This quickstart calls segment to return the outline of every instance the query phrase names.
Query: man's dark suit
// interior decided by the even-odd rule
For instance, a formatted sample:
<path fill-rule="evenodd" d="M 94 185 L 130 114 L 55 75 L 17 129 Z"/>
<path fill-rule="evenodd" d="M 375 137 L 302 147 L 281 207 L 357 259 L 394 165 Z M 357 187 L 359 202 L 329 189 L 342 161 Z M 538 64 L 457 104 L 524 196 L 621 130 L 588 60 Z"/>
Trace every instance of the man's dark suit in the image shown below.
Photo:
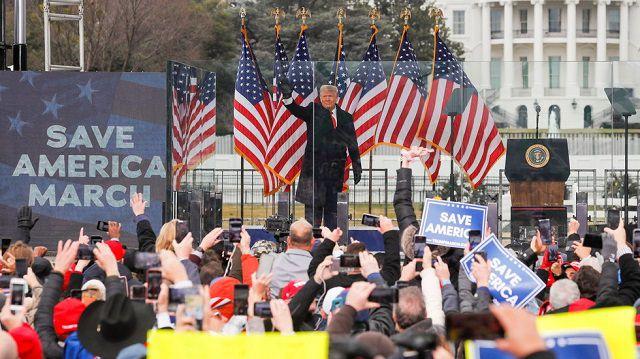
<path fill-rule="evenodd" d="M 307 123 L 307 140 L 300 177 L 295 197 L 296 201 L 305 204 L 305 216 L 309 222 L 316 226 L 320 225 L 324 214 L 324 225 L 331 229 L 336 229 L 337 199 L 337 193 L 342 190 L 347 150 L 352 162 L 355 182 L 359 181 L 362 170 L 359 151 L 352 116 L 336 106 L 337 120 L 337 126 L 334 130 L 331 118 L 331 112 L 320 105 L 315 103 L 302 107 L 293 102 L 285 105 L 292 114 Z"/>

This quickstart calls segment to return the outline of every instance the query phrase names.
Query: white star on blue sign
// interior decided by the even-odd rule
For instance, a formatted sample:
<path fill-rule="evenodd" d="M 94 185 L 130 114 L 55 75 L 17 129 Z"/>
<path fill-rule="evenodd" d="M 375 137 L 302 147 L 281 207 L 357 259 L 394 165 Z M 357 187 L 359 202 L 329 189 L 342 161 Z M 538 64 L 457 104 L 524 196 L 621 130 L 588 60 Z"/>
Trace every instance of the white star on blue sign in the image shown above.
<path fill-rule="evenodd" d="M 58 110 L 64 106 L 56 102 L 56 100 L 57 94 L 54 94 L 53 98 L 49 101 L 45 100 L 41 100 L 45 103 L 46 108 L 42 114 L 44 115 L 45 114 L 50 113 L 52 114 L 54 118 L 58 119 Z"/>
<path fill-rule="evenodd" d="M 8 118 L 10 123 L 10 126 L 9 131 L 14 130 L 22 137 L 23 135 L 22 131 L 23 131 L 24 126 L 29 125 L 31 125 L 30 124 L 20 119 L 22 113 L 18 112 L 16 116 L 14 117 L 9 116 Z"/>
<path fill-rule="evenodd" d="M 89 81 L 84 85 L 77 84 L 76 86 L 80 89 L 80 93 L 78 97 L 79 98 L 85 97 L 88 101 L 90 103 L 92 103 L 92 94 L 96 92 L 98 92 L 98 90 L 94 90 L 91 86 L 91 79 L 89 79 Z"/>
<path fill-rule="evenodd" d="M 34 81 L 35 77 L 39 75 L 38 73 L 31 71 L 24 71 L 26 72 L 22 72 L 22 76 L 20 80 L 20 82 L 28 82 L 32 87 L 36 87 L 34 85 Z"/>

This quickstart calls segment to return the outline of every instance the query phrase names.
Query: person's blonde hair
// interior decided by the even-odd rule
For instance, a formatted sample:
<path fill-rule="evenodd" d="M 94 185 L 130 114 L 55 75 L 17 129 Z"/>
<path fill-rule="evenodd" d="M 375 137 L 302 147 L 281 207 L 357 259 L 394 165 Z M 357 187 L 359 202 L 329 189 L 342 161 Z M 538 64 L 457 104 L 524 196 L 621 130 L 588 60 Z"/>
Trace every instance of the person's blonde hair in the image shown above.
<path fill-rule="evenodd" d="M 30 246 L 25 243 L 21 241 L 17 241 L 8 248 L 4 256 L 5 261 L 8 257 L 7 253 L 10 253 L 16 259 L 26 259 L 27 266 L 32 266 L 34 259 L 34 255 L 33 250 Z"/>
<path fill-rule="evenodd" d="M 172 244 L 176 237 L 176 223 L 180 220 L 176 219 L 173 219 L 162 226 L 156 240 L 155 248 L 158 253 L 162 250 L 168 250 L 173 251 L 173 247 Z"/>

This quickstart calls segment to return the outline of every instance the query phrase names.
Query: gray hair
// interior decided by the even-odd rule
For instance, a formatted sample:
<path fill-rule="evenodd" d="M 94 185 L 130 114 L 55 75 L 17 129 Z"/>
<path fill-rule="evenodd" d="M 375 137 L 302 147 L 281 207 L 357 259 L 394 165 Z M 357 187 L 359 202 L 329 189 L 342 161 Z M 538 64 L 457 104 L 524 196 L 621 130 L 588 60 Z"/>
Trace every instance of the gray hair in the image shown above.
<path fill-rule="evenodd" d="M 573 281 L 568 279 L 562 279 L 557 281 L 551 286 L 549 299 L 551 304 L 554 309 L 558 309 L 567 306 L 580 298 L 580 291 L 577 284 Z"/>
<path fill-rule="evenodd" d="M 325 84 L 327 85 L 322 85 L 320 88 L 319 93 L 321 93 L 325 91 L 328 91 L 333 93 L 337 95 L 338 93 L 338 88 L 336 87 L 337 86 Z"/>

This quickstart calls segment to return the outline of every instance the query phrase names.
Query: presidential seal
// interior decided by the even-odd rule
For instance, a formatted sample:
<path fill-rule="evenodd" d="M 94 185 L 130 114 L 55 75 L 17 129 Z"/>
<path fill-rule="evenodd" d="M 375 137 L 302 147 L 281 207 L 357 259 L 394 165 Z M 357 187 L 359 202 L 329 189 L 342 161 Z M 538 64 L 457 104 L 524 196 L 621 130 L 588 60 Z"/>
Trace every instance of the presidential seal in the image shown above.
<path fill-rule="evenodd" d="M 550 159 L 550 154 L 548 148 L 541 144 L 534 144 L 527 149 L 525 153 L 525 158 L 528 165 L 534 168 L 541 168 L 547 165 Z"/>

